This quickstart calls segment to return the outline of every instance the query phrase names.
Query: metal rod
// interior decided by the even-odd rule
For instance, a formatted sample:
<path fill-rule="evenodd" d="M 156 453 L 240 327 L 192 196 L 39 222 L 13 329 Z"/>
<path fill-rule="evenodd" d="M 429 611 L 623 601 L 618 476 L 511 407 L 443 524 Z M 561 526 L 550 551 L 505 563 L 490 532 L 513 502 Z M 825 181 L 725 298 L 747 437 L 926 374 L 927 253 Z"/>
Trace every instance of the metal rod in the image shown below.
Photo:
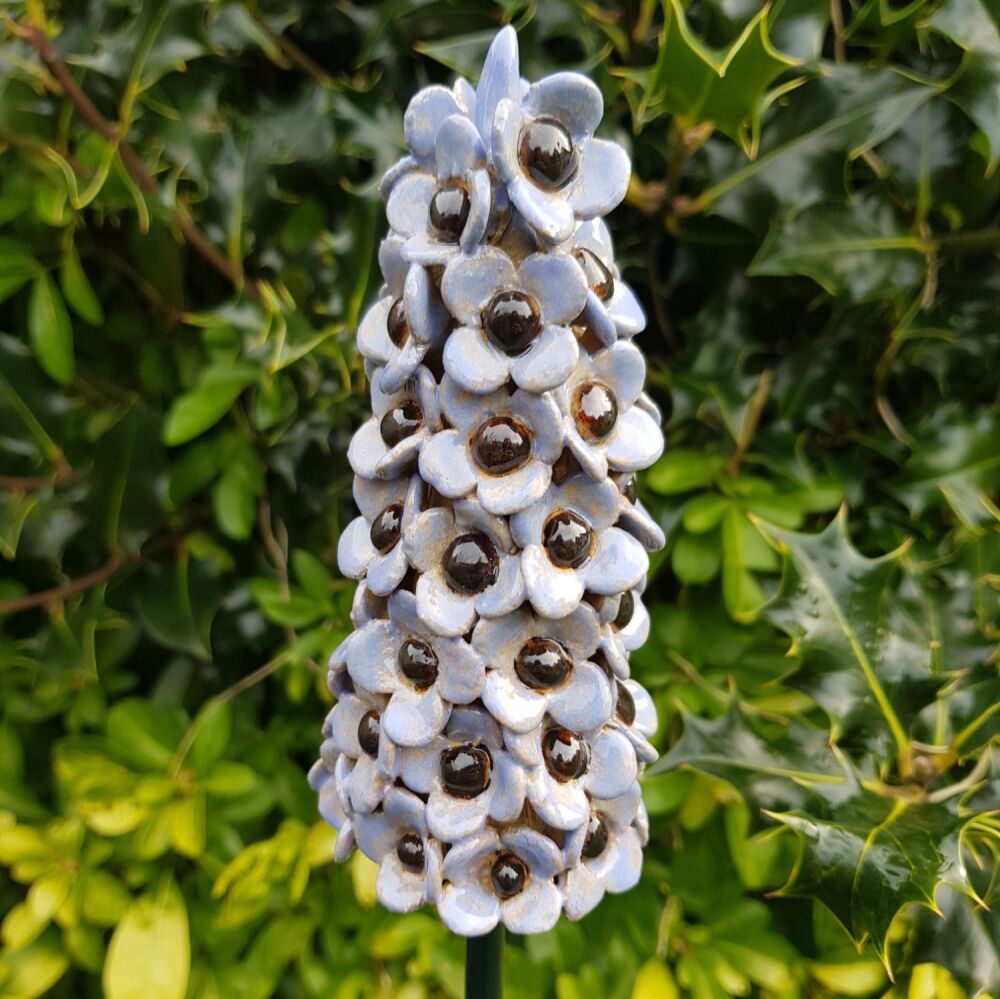
<path fill-rule="evenodd" d="M 502 963 L 504 943 L 504 928 L 502 922 L 490 932 L 483 936 L 469 938 L 467 942 L 465 999 L 502 999 L 503 990 L 502 981 Z"/>

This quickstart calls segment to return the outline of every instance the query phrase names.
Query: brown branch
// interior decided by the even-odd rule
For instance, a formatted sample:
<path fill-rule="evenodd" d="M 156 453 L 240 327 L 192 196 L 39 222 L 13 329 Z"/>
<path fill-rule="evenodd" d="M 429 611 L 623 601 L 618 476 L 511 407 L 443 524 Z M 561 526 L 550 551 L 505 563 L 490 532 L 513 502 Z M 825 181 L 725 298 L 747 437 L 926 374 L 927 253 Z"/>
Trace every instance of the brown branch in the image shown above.
<path fill-rule="evenodd" d="M 334 83 L 334 78 L 320 65 L 283 34 L 275 30 L 261 14 L 255 8 L 248 12 L 273 43 L 290 62 L 311 76 L 318 82 L 327 85 Z"/>
<path fill-rule="evenodd" d="M 105 118 L 77 83 L 46 35 L 36 27 L 15 24 L 13 30 L 35 48 L 41 58 L 68 98 L 88 125 L 116 147 L 123 164 L 143 192 L 153 195 L 159 193 L 159 185 L 146 169 L 140 158 L 119 134 L 119 129 Z M 248 295 L 256 301 L 260 301 L 260 293 L 254 282 L 245 282 L 241 263 L 230 258 L 213 245 L 198 227 L 184 206 L 179 204 L 174 209 L 175 222 L 186 242 L 211 265 L 238 288 L 246 288 Z"/>
<path fill-rule="evenodd" d="M 55 588 L 5 600 L 0 600 L 0 614 L 11 614 L 40 607 L 47 607 L 53 604 L 62 602 L 70 596 L 86 590 L 108 579 L 125 566 L 138 560 L 138 556 L 112 555 L 104 565 L 93 571 Z"/>

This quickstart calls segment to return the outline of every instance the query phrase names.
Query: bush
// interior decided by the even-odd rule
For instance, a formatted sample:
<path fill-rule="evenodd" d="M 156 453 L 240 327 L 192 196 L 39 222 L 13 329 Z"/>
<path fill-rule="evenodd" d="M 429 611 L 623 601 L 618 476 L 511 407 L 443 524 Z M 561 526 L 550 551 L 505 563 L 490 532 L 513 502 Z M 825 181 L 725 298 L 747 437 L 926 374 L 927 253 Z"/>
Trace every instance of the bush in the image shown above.
<path fill-rule="evenodd" d="M 612 217 L 620 260 L 647 307 L 651 387 L 665 410 L 668 451 L 642 486 L 670 541 L 650 580 L 653 631 L 634 668 L 656 695 L 664 760 L 643 785 L 654 826 L 642 884 L 585 919 L 507 948 L 508 996 L 999 996 L 1000 624 L 1000 268 L 1000 28 L 987 0 L 692 0 L 482 5 L 463 0 L 383 3 L 6 0 L 0 58 L 0 549 L 8 567 L 0 586 L 0 909 L 0 997 L 461 996 L 463 946 L 426 913 L 396 918 L 375 907 L 370 863 L 330 864 L 332 840 L 305 782 L 325 708 L 324 659 L 347 631 L 353 586 L 335 572 L 336 537 L 353 514 L 345 445 L 367 406 L 363 368 L 352 343 L 360 312 L 375 293 L 374 256 L 384 217 L 374 187 L 402 144 L 402 110 L 415 87 L 476 69 L 494 29 L 513 18 L 529 75 L 580 67 L 603 87 L 609 129 L 631 144 L 635 173 L 626 204 Z"/>

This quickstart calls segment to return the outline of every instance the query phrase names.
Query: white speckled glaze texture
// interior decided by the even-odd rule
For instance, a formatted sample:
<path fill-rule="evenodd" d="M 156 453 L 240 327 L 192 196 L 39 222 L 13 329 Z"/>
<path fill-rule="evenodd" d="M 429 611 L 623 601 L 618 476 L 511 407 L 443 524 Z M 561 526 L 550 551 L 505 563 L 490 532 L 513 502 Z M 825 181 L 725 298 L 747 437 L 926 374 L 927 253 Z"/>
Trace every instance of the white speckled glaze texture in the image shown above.
<path fill-rule="evenodd" d="M 659 412 L 643 391 L 646 361 L 631 340 L 646 324 L 642 307 L 617 270 L 605 216 L 625 197 L 630 159 L 618 143 L 594 137 L 603 115 L 602 92 L 584 76 L 561 72 L 531 84 L 520 78 L 516 34 L 508 26 L 492 42 L 478 85 L 429 86 L 412 99 L 404 119 L 408 152 L 381 180 L 390 231 L 378 251 L 384 284 L 357 331 L 371 386 L 372 417 L 356 432 L 349 451 L 360 515 L 343 531 L 337 552 L 343 573 L 359 581 L 351 633 L 330 660 L 329 688 L 337 700 L 323 728 L 320 757 L 310 773 L 322 816 L 338 831 L 336 858 L 345 860 L 356 847 L 380 865 L 377 896 L 393 912 L 434 904 L 448 928 L 466 937 L 487 933 L 501 921 L 512 933 L 544 933 L 563 915 L 579 920 L 608 893 L 626 892 L 638 882 L 649 826 L 637 780 L 657 755 L 650 742 L 657 724 L 653 699 L 629 674 L 629 656 L 649 634 L 649 618 L 642 601 L 650 551 L 663 547 L 663 532 L 635 497 L 635 474 L 656 462 L 664 447 Z M 532 136 L 555 123 L 564 142 L 563 170 L 532 154 Z M 494 303 L 515 294 L 523 339 L 506 339 Z M 456 224 L 440 225 L 448 190 Z M 462 559 L 478 572 L 462 574 Z"/>

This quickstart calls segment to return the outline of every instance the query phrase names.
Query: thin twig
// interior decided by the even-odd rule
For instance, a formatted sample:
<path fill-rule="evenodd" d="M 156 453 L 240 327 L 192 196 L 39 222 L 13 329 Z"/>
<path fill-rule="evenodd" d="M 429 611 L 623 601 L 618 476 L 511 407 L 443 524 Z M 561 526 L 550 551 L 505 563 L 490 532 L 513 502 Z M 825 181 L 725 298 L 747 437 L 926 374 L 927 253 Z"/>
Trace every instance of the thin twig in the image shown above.
<path fill-rule="evenodd" d="M 746 413 L 736 445 L 736 449 L 726 465 L 726 473 L 735 477 L 738 473 L 743 459 L 755 435 L 762 414 L 767 402 L 773 382 L 773 375 L 770 369 L 765 369 L 760 375 L 754 391 L 748 404 Z"/>
<path fill-rule="evenodd" d="M 78 84 L 46 35 L 35 26 L 26 26 L 11 22 L 12 30 L 34 47 L 65 94 L 89 126 L 114 145 L 126 169 L 143 192 L 155 196 L 159 191 L 159 185 L 146 169 L 140 158 L 119 133 L 119 129 L 105 118 Z M 238 288 L 245 288 L 250 297 L 259 302 L 260 294 L 255 282 L 245 282 L 241 261 L 234 261 L 213 245 L 199 228 L 183 205 L 177 204 L 174 210 L 174 220 L 186 242 L 214 268 Z"/>
<path fill-rule="evenodd" d="M 312 77 L 318 82 L 329 86 L 335 82 L 333 77 L 320 65 L 283 34 L 275 30 L 256 9 L 252 9 L 248 12 L 273 43 L 289 61 Z"/>
<path fill-rule="evenodd" d="M 0 614 L 11 614 L 39 607 L 45 607 L 62 602 L 69 597 L 86 590 L 108 579 L 125 566 L 138 560 L 138 556 L 127 557 L 120 555 L 112 555 L 104 565 L 93 571 L 55 588 L 0 601 Z"/>

